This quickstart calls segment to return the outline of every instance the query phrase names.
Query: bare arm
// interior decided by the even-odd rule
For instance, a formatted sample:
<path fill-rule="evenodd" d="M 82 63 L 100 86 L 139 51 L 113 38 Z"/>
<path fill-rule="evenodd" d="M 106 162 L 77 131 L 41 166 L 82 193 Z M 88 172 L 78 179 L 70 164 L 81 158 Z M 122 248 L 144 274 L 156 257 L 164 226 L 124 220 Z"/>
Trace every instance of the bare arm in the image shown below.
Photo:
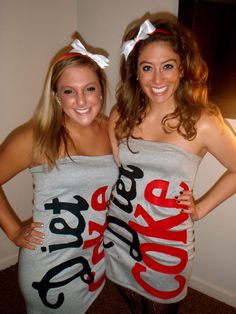
<path fill-rule="evenodd" d="M 27 126 L 22 126 L 12 132 L 0 146 L 0 225 L 10 240 L 14 242 L 17 246 L 24 247 L 31 249 L 35 249 L 35 244 L 41 244 L 40 238 L 42 238 L 44 234 L 34 229 L 42 226 L 42 223 L 31 222 L 24 224 L 19 218 L 11 206 L 1 186 L 8 181 L 18 173 L 31 166 L 32 152 L 32 131 Z"/>
<path fill-rule="evenodd" d="M 199 134 L 197 140 L 202 142 L 207 151 L 213 155 L 226 169 L 226 171 L 206 194 L 194 203 L 189 197 L 190 193 L 186 191 L 180 198 L 188 203 L 184 203 L 189 206 L 189 210 L 184 211 L 191 214 L 193 220 L 198 220 L 202 218 L 212 211 L 216 207 L 233 195 L 236 191 L 236 137 L 226 124 L 222 123 L 219 119 L 213 116 L 205 116 L 200 122 L 198 130 L 199 130 Z"/>

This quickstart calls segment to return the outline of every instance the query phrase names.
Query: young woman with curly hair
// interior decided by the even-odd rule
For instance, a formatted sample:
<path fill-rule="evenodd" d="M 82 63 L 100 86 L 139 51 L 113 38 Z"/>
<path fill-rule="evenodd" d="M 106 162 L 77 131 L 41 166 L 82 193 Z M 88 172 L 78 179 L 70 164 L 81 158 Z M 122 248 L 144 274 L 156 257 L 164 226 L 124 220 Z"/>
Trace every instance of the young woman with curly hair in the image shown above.
<path fill-rule="evenodd" d="M 109 131 L 115 157 L 120 169 L 118 181 L 112 192 L 108 218 L 108 225 L 105 235 L 107 277 L 114 282 L 128 303 L 132 313 L 177 313 L 180 301 L 186 296 L 194 255 L 194 222 L 204 217 L 236 191 L 236 140 L 234 134 L 225 123 L 217 107 L 208 100 L 208 91 L 207 82 L 208 70 L 206 64 L 202 58 L 196 41 L 192 33 L 174 21 L 157 19 L 151 22 L 146 20 L 126 33 L 123 39 L 120 78 L 116 96 L 118 100 L 111 113 Z M 227 170 L 210 191 L 199 200 L 194 201 L 193 192 L 194 182 L 200 162 L 209 151 Z"/>

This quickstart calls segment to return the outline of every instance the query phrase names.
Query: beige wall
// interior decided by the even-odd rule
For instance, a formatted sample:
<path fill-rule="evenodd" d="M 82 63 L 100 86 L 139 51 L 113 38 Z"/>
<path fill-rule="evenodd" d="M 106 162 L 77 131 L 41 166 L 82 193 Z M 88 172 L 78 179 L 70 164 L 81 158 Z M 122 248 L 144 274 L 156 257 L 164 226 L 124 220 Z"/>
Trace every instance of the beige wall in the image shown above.
<path fill-rule="evenodd" d="M 191 284 L 192 287 L 233 306 L 236 307 L 236 231 L 235 223 L 236 221 L 236 195 L 234 195 L 202 220 L 195 223 L 196 237 L 196 255 Z M 211 155 L 207 155 L 204 159 L 200 167 L 196 182 L 196 186 L 195 193 L 196 197 L 201 195 L 216 181 L 219 176 L 223 173 L 224 169 Z M 236 120 L 228 120 L 234 129 L 236 132 Z"/>
<path fill-rule="evenodd" d="M 109 102 L 109 110 L 114 102 L 114 91 L 117 81 L 119 49 L 122 34 L 125 28 L 130 21 L 148 12 L 153 13 L 157 11 L 167 11 L 177 15 L 178 7 L 178 0 L 119 0 L 40 0 L 0 0 L 0 36 L 1 48 L 0 69 L 1 73 L 0 84 L 0 142 L 15 127 L 30 117 L 37 102 L 40 94 L 48 63 L 53 54 L 62 46 L 68 43 L 73 32 L 77 29 L 80 34 L 89 44 L 103 48 L 110 54 L 111 66 L 106 70 L 108 75 L 111 87 L 111 96 Z M 196 258 L 191 282 L 191 286 L 236 307 L 236 242 L 235 229 L 236 213 L 235 206 L 236 197 L 234 196 L 203 220 L 196 223 Z M 28 218 L 31 213 L 31 178 L 28 171 L 24 171 L 4 187 L 14 207 L 21 218 Z M 199 195 L 207 189 L 223 169 L 211 156 L 207 156 L 201 165 L 196 184 L 196 195 Z M 0 270 L 16 262 L 18 250 L 0 230 Z M 236 120 L 231 121 L 236 129 Z"/>
<path fill-rule="evenodd" d="M 72 34 L 77 28 L 77 0 L 19 0 L 0 0 L 0 39 L 1 47 L 0 70 L 1 75 L 0 80 L 0 143 L 4 139 L 7 134 L 14 128 L 28 119 L 29 119 L 38 101 L 47 69 L 49 61 L 57 50 L 68 43 Z M 32 196 L 31 181 L 31 177 L 26 170 L 4 186 L 12 205 L 22 219 L 30 217 L 31 213 L 31 200 Z M 18 250 L 6 237 L 4 233 L 0 229 L 0 270 L 15 262 Z"/>

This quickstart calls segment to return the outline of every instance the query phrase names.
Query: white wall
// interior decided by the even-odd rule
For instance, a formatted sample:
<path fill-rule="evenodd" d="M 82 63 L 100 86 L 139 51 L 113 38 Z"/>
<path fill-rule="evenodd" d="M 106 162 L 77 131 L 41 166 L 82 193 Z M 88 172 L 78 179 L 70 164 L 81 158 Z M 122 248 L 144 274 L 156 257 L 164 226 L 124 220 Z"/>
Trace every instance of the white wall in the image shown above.
<path fill-rule="evenodd" d="M 0 70 L 0 142 L 2 142 L 6 135 L 15 127 L 29 119 L 39 99 L 44 80 L 48 66 L 50 60 L 59 49 L 71 41 L 71 36 L 77 27 L 77 19 L 76 15 L 77 7 L 77 0 L 43 0 L 39 1 L 35 0 L 0 0 L 0 39 L 1 47 Z M 31 178 L 27 170 L 19 175 L 9 183 L 4 186 L 11 203 L 19 215 L 23 220 L 31 216 L 31 201 L 32 195 Z M 18 250 L 7 238 L 4 233 L 0 229 L 0 270 L 16 262 Z"/>
<path fill-rule="evenodd" d="M 203 220 L 196 223 L 196 257 L 190 286 L 201 291 L 224 302 L 236 307 L 236 237 L 235 233 L 236 209 L 236 195 L 218 208 Z M 100 0 L 94 5 L 94 0 L 78 0 L 78 29 L 81 35 L 92 45 L 101 47 L 108 51 L 110 56 L 111 64 L 107 71 L 112 93 L 109 108 L 114 104 L 114 92 L 118 77 L 118 71 L 119 49 L 123 33 L 128 24 L 133 20 L 142 16 L 148 12 L 152 13 L 167 11 L 176 15 L 178 11 L 178 0 L 125 0 Z M 195 193 L 197 197 L 206 191 L 218 176 L 222 173 L 223 169 L 212 156 L 206 156 L 202 163 L 197 177 Z M 236 129 L 236 120 L 231 121 Z"/>
<path fill-rule="evenodd" d="M 148 12 L 167 11 L 177 15 L 178 7 L 178 0 L 128 0 L 124 1 L 110 0 L 40 0 L 0 0 L 0 37 L 1 47 L 0 70 L 1 75 L 0 80 L 0 143 L 14 127 L 30 118 L 39 97 L 49 61 L 56 51 L 71 40 L 71 35 L 76 29 L 89 44 L 103 48 L 110 54 L 111 64 L 107 71 L 111 87 L 110 109 L 114 101 L 114 90 L 117 82 L 118 72 L 119 49 L 122 35 L 128 23 Z M 196 258 L 191 282 L 191 286 L 197 289 L 236 307 L 236 243 L 235 228 L 236 214 L 235 205 L 236 195 L 203 220 L 196 223 Z M 31 211 L 31 177 L 27 171 L 19 175 L 4 187 L 14 208 L 22 219 L 30 217 Z M 211 156 L 207 156 L 201 164 L 195 191 L 197 196 L 202 194 L 220 174 L 224 170 Z M 0 270 L 16 262 L 18 250 L 0 230 Z M 236 130 L 236 121 L 232 120 L 233 124 Z"/>
<path fill-rule="evenodd" d="M 191 287 L 201 291 L 217 299 L 236 307 L 236 229 L 235 225 L 236 219 L 236 195 L 234 195 L 202 220 L 195 223 L 196 239 L 196 254 L 191 283 Z M 224 172 L 224 168 L 211 155 L 207 155 L 202 162 L 197 176 L 195 193 L 196 197 L 202 195 L 217 179 Z M 236 120 L 232 120 L 228 119 L 228 121 L 236 132 Z"/>

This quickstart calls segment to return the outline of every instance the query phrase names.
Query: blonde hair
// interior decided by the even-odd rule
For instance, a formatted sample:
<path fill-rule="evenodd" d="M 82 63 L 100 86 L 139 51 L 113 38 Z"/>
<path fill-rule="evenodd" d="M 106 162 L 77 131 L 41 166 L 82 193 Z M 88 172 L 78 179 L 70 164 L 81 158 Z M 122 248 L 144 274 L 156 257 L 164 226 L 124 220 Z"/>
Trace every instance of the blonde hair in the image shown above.
<path fill-rule="evenodd" d="M 71 67 L 88 66 L 97 76 L 101 86 L 102 105 L 100 115 L 105 112 L 107 82 L 105 72 L 91 59 L 86 56 L 78 54 L 63 59 L 57 58 L 58 62 L 53 60 L 47 74 L 43 91 L 39 102 L 31 121 L 33 128 L 33 160 L 43 160 L 48 164 L 49 170 L 56 166 L 56 161 L 59 157 L 60 149 L 64 149 L 66 155 L 70 157 L 68 150 L 68 142 L 74 144 L 65 126 L 64 119 L 64 114 L 62 108 L 58 103 L 56 96 L 57 90 L 57 83 L 63 72 L 67 69 Z"/>

